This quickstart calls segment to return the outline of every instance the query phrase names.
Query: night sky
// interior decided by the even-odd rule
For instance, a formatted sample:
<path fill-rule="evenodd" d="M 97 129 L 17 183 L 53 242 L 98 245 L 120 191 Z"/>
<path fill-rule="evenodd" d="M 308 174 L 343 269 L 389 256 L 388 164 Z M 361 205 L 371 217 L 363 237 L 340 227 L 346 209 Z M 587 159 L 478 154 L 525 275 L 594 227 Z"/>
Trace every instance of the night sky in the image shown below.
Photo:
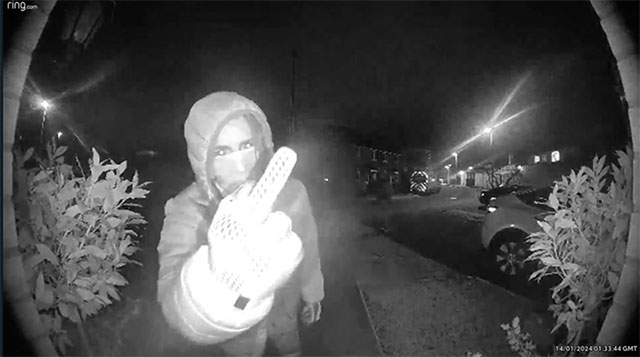
<path fill-rule="evenodd" d="M 76 87 L 102 77 L 94 86 L 65 98 L 70 120 L 106 147 L 164 148 L 183 144 L 182 126 L 191 105 L 206 94 L 219 90 L 233 90 L 245 95 L 260 104 L 272 123 L 277 141 L 285 141 L 291 81 L 291 51 L 296 50 L 295 113 L 300 123 L 328 123 L 345 126 L 385 148 L 423 148 L 446 154 L 458 143 L 481 130 L 502 100 L 528 72 L 528 79 L 503 113 L 508 116 L 532 105 L 537 108 L 501 127 L 493 139 L 498 148 L 525 149 L 598 141 L 615 144 L 627 139 L 626 118 L 615 91 L 614 64 L 597 18 L 588 2 L 410 2 L 300 3 L 278 2 L 247 3 L 146 1 L 142 2 L 118 2 L 112 20 L 103 26 L 74 72 Z M 46 78 L 38 82 L 45 87 Z"/>

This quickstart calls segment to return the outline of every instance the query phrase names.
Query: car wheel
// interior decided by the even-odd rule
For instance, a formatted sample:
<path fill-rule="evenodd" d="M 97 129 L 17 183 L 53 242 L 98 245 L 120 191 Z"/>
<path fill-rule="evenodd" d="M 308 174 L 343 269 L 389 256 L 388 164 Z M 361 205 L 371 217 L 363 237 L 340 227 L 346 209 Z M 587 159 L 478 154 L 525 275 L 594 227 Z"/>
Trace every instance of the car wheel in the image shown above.
<path fill-rule="evenodd" d="M 498 238 L 497 236 L 492 246 L 492 251 L 498 269 L 504 274 L 512 276 L 522 273 L 525 269 L 525 260 L 530 253 L 527 245 L 525 241 L 526 233 L 522 232 L 511 232 L 507 234 L 501 234 Z"/>

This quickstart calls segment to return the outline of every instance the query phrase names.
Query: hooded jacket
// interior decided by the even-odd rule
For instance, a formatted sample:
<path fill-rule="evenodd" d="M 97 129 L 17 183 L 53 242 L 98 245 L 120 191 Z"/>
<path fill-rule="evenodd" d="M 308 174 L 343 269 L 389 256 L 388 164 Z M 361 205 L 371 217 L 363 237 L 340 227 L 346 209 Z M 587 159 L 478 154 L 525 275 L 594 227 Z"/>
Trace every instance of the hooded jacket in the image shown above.
<path fill-rule="evenodd" d="M 224 288 L 216 285 L 215 281 L 207 277 L 207 255 L 208 245 L 207 232 L 222 196 L 216 186 L 211 184 L 207 170 L 208 150 L 212 139 L 229 120 L 248 113 L 256 119 L 261 140 L 257 147 L 261 154 L 257 169 L 261 171 L 273 154 L 272 134 L 264 113 L 254 102 L 238 94 L 230 92 L 215 92 L 203 98 L 194 104 L 185 123 L 184 130 L 189 160 L 195 176 L 195 182 L 165 204 L 165 216 L 158 249 L 159 259 L 159 270 L 157 298 L 168 323 L 193 342 L 204 344 L 214 344 L 228 340 L 245 331 L 265 318 L 273 306 L 273 297 L 260 301 L 252 301 L 242 310 L 235 308 L 231 305 L 218 303 L 225 300 Z M 273 208 L 288 215 L 292 222 L 292 229 L 302 241 L 305 256 L 296 271 L 285 285 L 275 294 L 300 294 L 305 302 L 318 302 L 324 298 L 324 282 L 319 259 L 317 239 L 317 229 L 305 187 L 300 181 L 290 178 L 276 200 Z"/>

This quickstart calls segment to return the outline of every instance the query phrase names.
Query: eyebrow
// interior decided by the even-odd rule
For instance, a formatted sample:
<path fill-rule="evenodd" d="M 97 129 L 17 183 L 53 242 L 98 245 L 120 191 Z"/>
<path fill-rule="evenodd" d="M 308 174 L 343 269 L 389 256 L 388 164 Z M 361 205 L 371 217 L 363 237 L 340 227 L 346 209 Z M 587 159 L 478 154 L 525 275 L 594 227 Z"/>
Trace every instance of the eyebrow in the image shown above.
<path fill-rule="evenodd" d="M 230 146 L 226 145 L 218 145 L 214 147 L 215 150 L 219 150 L 232 149 Z M 253 139 L 249 139 L 242 142 L 241 142 L 239 146 L 241 146 L 248 143 L 252 143 L 253 141 Z"/>

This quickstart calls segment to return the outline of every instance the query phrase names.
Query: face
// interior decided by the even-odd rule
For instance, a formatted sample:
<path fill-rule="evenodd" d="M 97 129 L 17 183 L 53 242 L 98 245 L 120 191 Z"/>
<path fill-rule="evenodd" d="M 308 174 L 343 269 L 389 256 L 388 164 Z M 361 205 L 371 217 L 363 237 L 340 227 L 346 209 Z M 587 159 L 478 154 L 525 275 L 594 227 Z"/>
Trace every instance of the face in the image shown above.
<path fill-rule="evenodd" d="M 249 124 L 245 118 L 241 117 L 228 122 L 226 126 L 221 129 L 218 137 L 210 152 L 209 169 L 213 179 L 223 191 L 223 196 L 232 192 L 247 180 L 256 164 L 258 158 L 258 154 L 255 147 L 256 141 Z"/>

